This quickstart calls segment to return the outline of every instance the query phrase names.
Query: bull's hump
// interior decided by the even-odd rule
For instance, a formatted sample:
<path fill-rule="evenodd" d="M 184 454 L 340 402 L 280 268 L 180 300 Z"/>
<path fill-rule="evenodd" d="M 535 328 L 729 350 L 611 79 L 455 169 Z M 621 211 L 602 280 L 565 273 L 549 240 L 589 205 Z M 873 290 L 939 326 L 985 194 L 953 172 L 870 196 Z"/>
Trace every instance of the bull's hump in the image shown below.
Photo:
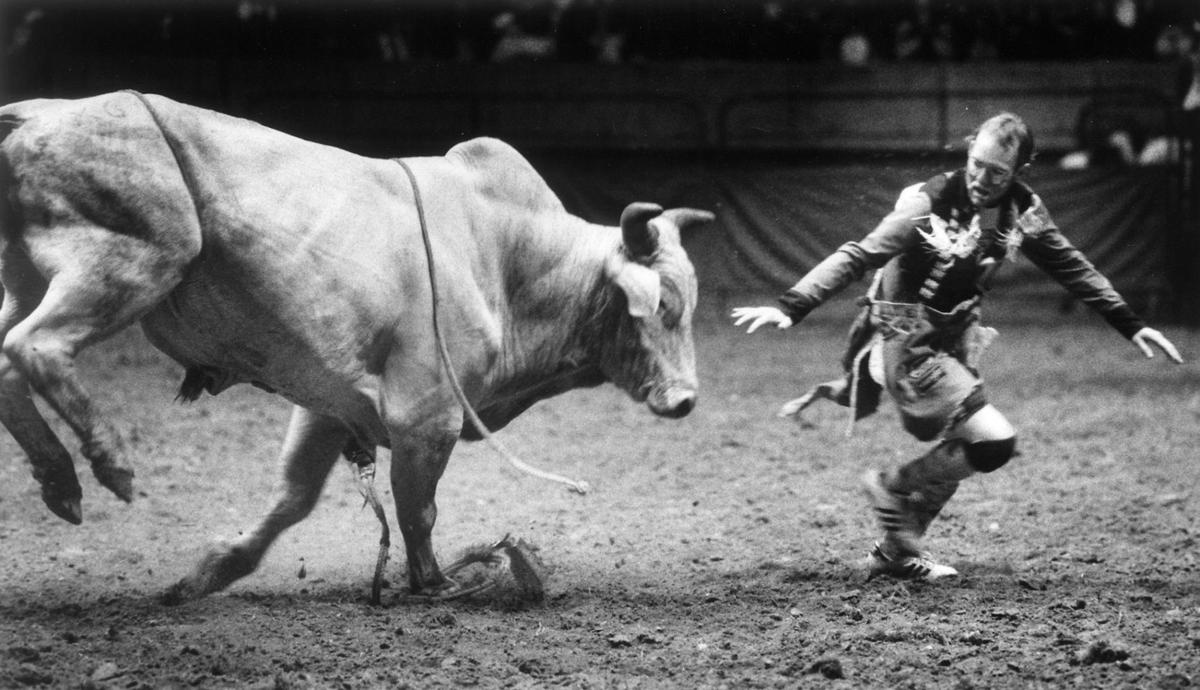
<path fill-rule="evenodd" d="M 541 176 L 523 155 L 504 141 L 488 137 L 478 137 L 452 147 L 446 154 L 447 159 L 468 169 L 479 181 L 479 188 L 498 199 L 522 204 L 527 210 L 537 212 L 544 211 L 563 212 L 564 208 L 561 202 Z"/>
<path fill-rule="evenodd" d="M 500 139 L 489 137 L 477 137 L 454 145 L 447 153 L 448 158 L 457 156 L 472 161 L 484 161 L 492 159 L 506 159 L 519 162 L 527 167 L 531 164 L 513 147 Z"/>

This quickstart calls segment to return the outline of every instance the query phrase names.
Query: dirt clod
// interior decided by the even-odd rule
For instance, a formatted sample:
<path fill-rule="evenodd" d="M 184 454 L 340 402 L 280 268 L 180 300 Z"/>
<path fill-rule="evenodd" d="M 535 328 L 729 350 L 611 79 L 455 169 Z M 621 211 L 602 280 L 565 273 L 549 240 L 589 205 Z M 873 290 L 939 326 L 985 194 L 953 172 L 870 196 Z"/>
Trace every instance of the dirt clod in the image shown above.
<path fill-rule="evenodd" d="M 1127 660 L 1130 656 L 1130 652 L 1121 645 L 1102 640 L 1098 640 L 1090 644 L 1084 649 L 1076 653 L 1075 663 L 1085 665 L 1103 663 L 1113 663 Z"/>
<path fill-rule="evenodd" d="M 830 679 L 841 679 L 845 677 L 843 667 L 839 659 L 833 658 L 822 658 L 813 663 L 809 668 L 807 672 L 810 674 L 819 674 L 824 677 Z"/>

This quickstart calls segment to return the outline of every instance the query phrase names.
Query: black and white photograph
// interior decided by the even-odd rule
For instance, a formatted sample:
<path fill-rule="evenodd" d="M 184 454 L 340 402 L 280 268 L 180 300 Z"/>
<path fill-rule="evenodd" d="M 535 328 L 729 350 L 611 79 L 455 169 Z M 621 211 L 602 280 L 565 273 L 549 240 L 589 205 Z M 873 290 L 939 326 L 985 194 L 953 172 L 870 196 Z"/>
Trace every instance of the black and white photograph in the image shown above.
<path fill-rule="evenodd" d="M 1195 0 L 0 0 L 0 688 L 337 690 L 423 688 L 1101 688 L 1200 687 L 1200 3 Z"/>

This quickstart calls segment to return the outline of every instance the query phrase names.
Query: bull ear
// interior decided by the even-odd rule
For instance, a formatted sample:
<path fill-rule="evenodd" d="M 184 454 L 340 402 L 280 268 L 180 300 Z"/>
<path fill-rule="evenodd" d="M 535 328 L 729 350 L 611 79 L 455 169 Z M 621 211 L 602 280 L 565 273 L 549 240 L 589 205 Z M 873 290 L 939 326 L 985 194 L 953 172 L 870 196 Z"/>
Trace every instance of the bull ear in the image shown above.
<path fill-rule="evenodd" d="M 661 297 L 661 282 L 658 273 L 654 270 L 615 255 L 608 265 L 608 271 L 612 280 L 625 294 L 628 306 L 628 313 L 635 318 L 644 318 L 650 316 L 657 310 Z"/>
<path fill-rule="evenodd" d="M 663 208 L 656 204 L 644 202 L 635 202 L 628 205 L 623 211 L 620 221 L 624 245 L 632 257 L 648 257 L 654 254 L 658 247 L 658 231 L 650 225 L 649 221 L 663 213 Z"/>

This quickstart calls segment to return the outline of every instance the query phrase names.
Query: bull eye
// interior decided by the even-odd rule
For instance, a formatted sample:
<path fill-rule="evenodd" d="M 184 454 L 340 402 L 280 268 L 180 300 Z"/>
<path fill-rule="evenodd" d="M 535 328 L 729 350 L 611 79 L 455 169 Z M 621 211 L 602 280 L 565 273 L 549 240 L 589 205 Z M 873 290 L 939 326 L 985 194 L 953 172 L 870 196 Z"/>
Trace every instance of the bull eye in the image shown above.
<path fill-rule="evenodd" d="M 666 328 L 674 328 L 678 326 L 682 318 L 682 297 L 675 283 L 664 277 L 661 282 L 662 290 L 659 306 L 657 312 Z"/>
<path fill-rule="evenodd" d="M 675 328 L 681 320 L 679 311 L 670 304 L 665 299 L 661 301 L 657 310 L 657 314 L 664 327 L 669 328 Z"/>

